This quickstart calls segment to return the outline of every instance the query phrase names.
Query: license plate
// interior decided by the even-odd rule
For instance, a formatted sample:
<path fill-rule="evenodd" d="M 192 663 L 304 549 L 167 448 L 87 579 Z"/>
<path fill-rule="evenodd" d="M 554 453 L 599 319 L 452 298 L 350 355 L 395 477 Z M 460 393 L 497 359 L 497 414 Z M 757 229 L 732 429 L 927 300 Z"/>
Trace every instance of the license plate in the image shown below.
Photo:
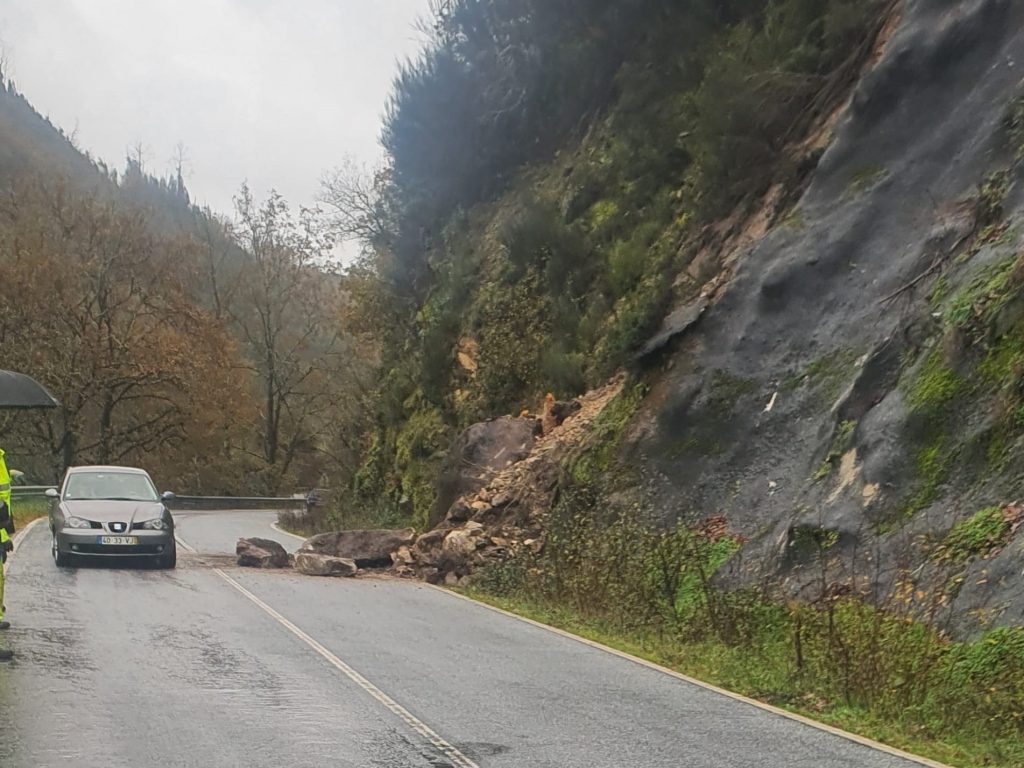
<path fill-rule="evenodd" d="M 98 543 L 102 545 L 126 546 L 137 545 L 138 543 L 138 537 L 132 536 L 100 536 L 98 539 Z"/>

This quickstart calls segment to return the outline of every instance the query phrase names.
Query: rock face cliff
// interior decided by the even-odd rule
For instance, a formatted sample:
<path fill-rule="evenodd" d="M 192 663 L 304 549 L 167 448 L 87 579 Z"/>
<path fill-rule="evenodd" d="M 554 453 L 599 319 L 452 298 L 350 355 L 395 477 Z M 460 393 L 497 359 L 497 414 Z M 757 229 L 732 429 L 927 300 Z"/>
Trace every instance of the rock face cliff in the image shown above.
<path fill-rule="evenodd" d="M 746 248 L 716 253 L 717 263 L 730 273 L 697 321 L 670 339 L 651 393 L 629 432 L 627 454 L 644 472 L 646 488 L 665 517 L 698 520 L 720 513 L 748 542 L 727 577 L 739 582 L 786 571 L 798 557 L 800 531 L 827 531 L 853 577 L 852 563 L 873 552 L 872 585 L 877 589 L 909 562 L 926 571 L 933 552 L 956 523 L 987 507 L 1002 507 L 1020 495 L 1021 426 L 1018 412 L 1020 310 L 1014 266 L 1022 244 L 1016 222 L 1022 214 L 1019 99 L 1024 91 L 1024 5 L 1006 0 L 909 0 L 903 6 L 880 56 L 858 84 L 799 203 L 776 216 L 766 234 Z M 969 563 L 953 605 L 962 631 L 982 622 L 1016 623 L 1024 619 L 1024 542 L 1006 527 L 992 546 L 962 554 Z"/>
<path fill-rule="evenodd" d="M 922 583 L 942 571 L 954 632 L 965 635 L 984 625 L 1024 621 L 1024 543 L 1013 501 L 1024 493 L 1019 468 L 1024 449 L 1024 269 L 1019 262 L 1024 191 L 1024 5 L 1006 0 L 908 0 L 898 8 L 849 100 L 801 148 L 817 161 L 798 196 L 776 188 L 714 231 L 676 282 L 676 303 L 637 363 L 650 391 L 625 431 L 618 453 L 633 475 L 632 499 L 641 494 L 664 522 L 722 520 L 745 545 L 718 575 L 725 585 L 741 585 L 771 577 L 800 593 L 807 541 L 827 543 L 837 568 L 829 578 L 860 586 L 868 595 L 887 592 L 899 572 Z M 480 483 L 452 505 L 446 521 L 401 556 L 400 568 L 425 567 L 432 578 L 462 579 L 475 565 L 543 536 L 543 512 L 501 512 L 511 500 L 543 487 L 538 510 L 553 498 L 554 477 L 535 478 L 538 450 L 552 450 L 556 437 L 528 448 L 500 475 L 502 495 Z M 587 424 L 587 397 L 577 423 Z"/>

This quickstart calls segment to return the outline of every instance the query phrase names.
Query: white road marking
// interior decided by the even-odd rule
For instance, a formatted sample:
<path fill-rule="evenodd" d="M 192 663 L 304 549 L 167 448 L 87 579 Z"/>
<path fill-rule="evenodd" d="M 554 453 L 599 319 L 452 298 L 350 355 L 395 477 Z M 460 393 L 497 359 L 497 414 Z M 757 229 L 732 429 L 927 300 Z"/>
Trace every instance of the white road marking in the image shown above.
<path fill-rule="evenodd" d="M 903 760 L 932 768 L 953 768 L 945 764 L 898 749 L 882 743 L 762 702 L 689 676 L 642 658 L 572 633 L 488 604 L 437 585 L 423 583 L 424 586 L 491 611 L 618 657 L 728 698 L 799 723 Z"/>
<path fill-rule="evenodd" d="M 39 523 L 44 519 L 42 518 L 37 518 L 30 522 L 22 529 L 16 532 L 12 540 L 12 542 L 17 550 L 25 536 Z M 11 561 L 11 557 L 8 557 L 2 566 L 5 576 Z"/>
<path fill-rule="evenodd" d="M 363 690 L 401 719 L 408 726 L 432 745 L 436 750 L 447 758 L 458 768 L 480 768 L 477 764 L 436 732 L 358 672 L 347 664 L 301 629 L 236 581 L 221 569 L 213 568 L 214 572 L 281 625 L 288 630 Z"/>
<path fill-rule="evenodd" d="M 220 568 L 213 568 L 215 573 L 318 654 L 363 690 L 397 716 L 409 727 L 432 745 L 436 750 L 449 759 L 456 768 L 480 768 L 476 763 L 366 678 L 297 626 L 240 584 Z M 195 553 L 197 550 L 184 540 L 176 535 L 177 544 L 188 552 Z"/>
<path fill-rule="evenodd" d="M 276 522 L 270 523 L 270 527 L 277 532 L 291 537 L 297 539 L 305 542 L 306 538 L 290 532 L 280 527 Z"/>

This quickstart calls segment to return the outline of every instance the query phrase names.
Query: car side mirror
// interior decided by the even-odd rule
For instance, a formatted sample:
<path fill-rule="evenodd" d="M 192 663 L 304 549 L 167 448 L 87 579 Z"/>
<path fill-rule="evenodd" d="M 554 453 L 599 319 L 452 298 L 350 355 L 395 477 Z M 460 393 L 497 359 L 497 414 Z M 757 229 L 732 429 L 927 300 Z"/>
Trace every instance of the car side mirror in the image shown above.
<path fill-rule="evenodd" d="M 47 488 L 43 494 L 48 498 L 53 499 L 57 499 L 59 496 L 59 492 L 54 488 Z"/>
<path fill-rule="evenodd" d="M 166 502 L 168 501 L 172 501 L 176 498 L 174 492 L 167 491 L 161 494 L 161 499 Z"/>

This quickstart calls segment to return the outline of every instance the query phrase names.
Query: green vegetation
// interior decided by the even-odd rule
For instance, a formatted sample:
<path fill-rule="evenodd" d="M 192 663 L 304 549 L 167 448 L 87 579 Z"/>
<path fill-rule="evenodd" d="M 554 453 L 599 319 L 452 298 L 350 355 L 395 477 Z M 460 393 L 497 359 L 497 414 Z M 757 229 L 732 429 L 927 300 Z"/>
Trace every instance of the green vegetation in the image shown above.
<path fill-rule="evenodd" d="M 1015 256 L 985 268 L 968 286 L 954 296 L 949 305 L 946 318 L 951 326 L 970 332 L 975 336 L 984 333 L 986 327 L 1009 298 L 1011 283 L 1017 261 Z"/>
<path fill-rule="evenodd" d="M 520 592 L 492 592 L 478 586 L 468 591 L 474 598 L 654 662 L 699 679 L 809 717 L 960 768 L 1024 765 L 1021 702 L 1024 698 L 1024 629 L 998 629 L 970 643 L 947 643 L 922 626 L 848 602 L 831 611 L 763 606 L 755 611 L 758 631 L 739 642 L 724 642 L 712 636 L 689 637 L 649 626 L 624 626 L 622 622 Z M 797 636 L 800 640 L 802 664 L 797 664 Z M 827 625 L 830 620 L 837 629 L 830 639 Z M 846 674 L 861 676 L 845 685 Z M 842 646 L 829 644 L 852 639 L 857 641 Z"/>
<path fill-rule="evenodd" d="M 609 403 L 595 420 L 593 427 L 593 441 L 584 452 L 571 461 L 569 467 L 571 476 L 576 483 L 583 485 L 594 482 L 607 473 L 612 465 L 623 431 L 641 403 L 646 392 L 646 386 L 642 384 L 634 384 L 625 388 L 613 401 Z"/>
<path fill-rule="evenodd" d="M 726 592 L 716 587 L 715 575 L 738 549 L 740 542 L 729 534 L 722 518 L 663 527 L 649 508 L 631 476 L 614 458 L 622 427 L 635 407 L 641 391 L 627 389 L 606 412 L 599 438 L 565 475 L 556 506 L 548 516 L 546 544 L 541 552 L 523 551 L 478 573 L 469 591 L 474 597 L 632 653 L 721 686 L 939 760 L 966 767 L 1024 764 L 1024 719 L 1018 703 L 1024 699 L 1024 630 L 998 630 L 970 643 L 950 643 L 936 626 L 921 622 L 931 604 L 942 607 L 949 598 L 944 586 L 937 594 L 924 594 L 908 574 L 900 574 L 890 592 L 869 607 L 856 593 L 833 592 L 829 574 L 839 536 L 835 531 L 809 525 L 791 531 L 792 568 L 805 573 L 820 592 L 797 602 L 769 586 Z M 947 563 L 987 553 L 1006 533 L 990 509 L 951 530 L 944 544 Z M 924 480 L 918 504 L 948 475 L 951 449 L 941 432 L 918 456 L 918 472 Z M 949 403 L 948 386 L 926 386 L 921 408 L 945 407 Z M 857 427 L 852 421 L 837 425 L 830 455 L 840 456 Z M 735 381 L 727 376 L 721 389 L 735 394 Z"/>
<path fill-rule="evenodd" d="M 998 630 L 972 643 L 954 644 L 943 639 L 935 628 L 914 621 L 923 600 L 941 600 L 944 596 L 917 595 L 909 583 L 900 582 L 878 608 L 869 607 L 854 596 L 839 597 L 827 592 L 809 604 L 790 602 L 768 590 L 724 593 L 715 588 L 712 577 L 739 546 L 716 520 L 694 528 L 681 525 L 667 531 L 647 524 L 643 504 L 609 505 L 598 479 L 566 486 L 550 519 L 547 543 L 541 554 L 525 553 L 480 572 L 470 591 L 475 597 L 633 653 L 710 682 L 928 756 L 962 766 L 1015 765 L 1024 761 L 1024 719 L 1018 705 L 1024 695 L 1024 630 Z M 951 551 L 981 553 L 998 538 L 991 510 L 951 532 L 946 542 Z M 794 545 L 806 551 L 798 566 L 826 572 L 836 533 L 807 526 L 794 534 Z"/>
<path fill-rule="evenodd" d="M 821 573 L 822 595 L 807 602 L 794 602 L 768 588 L 722 593 L 712 578 L 739 546 L 717 519 L 691 528 L 682 524 L 667 530 L 649 523 L 643 502 L 609 502 L 608 490 L 617 486 L 610 471 L 565 485 L 550 517 L 546 546 L 540 554 L 522 553 L 479 573 L 469 591 L 474 597 L 626 651 L 712 683 L 918 753 L 964 767 L 1024 764 L 1024 630 L 996 630 L 971 643 L 950 643 L 936 628 L 915 620 L 929 600 L 941 606 L 946 594 L 923 595 L 906 578 L 873 608 L 852 595 L 836 595 L 826 587 L 831 552 L 838 540 L 836 532 L 807 526 L 793 533 L 793 545 L 803 551 L 795 567 Z M 982 553 L 999 539 L 992 512 L 987 510 L 949 534 L 948 551 Z"/>
<path fill-rule="evenodd" d="M 913 381 L 908 393 L 908 402 L 913 409 L 931 415 L 938 415 L 964 391 L 965 383 L 957 373 L 944 364 L 940 350 L 935 350 L 928 354 Z"/>
<path fill-rule="evenodd" d="M 368 217 L 350 208 L 345 230 L 364 241 L 362 299 L 352 308 L 360 327 L 383 329 L 375 446 L 359 469 L 356 503 L 390 512 L 380 499 L 411 499 L 410 517 L 421 524 L 428 519 L 430 495 L 406 477 L 408 463 L 396 457 L 397 435 L 421 411 L 438 414 L 450 437 L 474 421 L 536 408 L 547 391 L 566 398 L 598 384 L 632 362 L 674 299 L 694 294 L 718 267 L 704 256 L 692 279 L 674 282 L 700 251 L 703 227 L 739 205 L 747 208 L 774 183 L 794 189 L 817 156 L 789 157 L 785 153 L 821 113 L 841 101 L 883 20 L 875 0 L 689 0 L 681 4 L 664 0 L 572 0 L 568 3 L 504 0 L 487 4 L 458 0 L 436 22 L 437 35 L 396 80 L 383 132 L 389 166 L 371 179 L 349 183 L 337 178 L 327 191 L 331 201 L 372 200 Z M 466 345 L 476 350 L 473 371 L 458 365 L 457 354 Z"/>
<path fill-rule="evenodd" d="M 906 506 L 905 515 L 909 517 L 926 508 L 939 498 L 942 485 L 946 482 L 956 452 L 949 448 L 944 437 L 940 436 L 932 443 L 921 449 L 916 456 L 915 465 L 918 487 Z"/>
<path fill-rule="evenodd" d="M 18 529 L 22 528 L 28 523 L 35 519 L 47 516 L 49 512 L 50 504 L 49 500 L 44 497 L 38 496 L 25 497 L 19 496 L 15 496 L 12 500 L 12 506 L 15 522 Z"/>
<path fill-rule="evenodd" d="M 989 174 L 984 180 L 979 190 L 977 206 L 977 217 L 978 225 L 982 227 L 987 226 L 999 221 L 1003 218 L 1003 206 L 1010 184 L 1010 171 L 1004 169 Z"/>
<path fill-rule="evenodd" d="M 937 551 L 937 558 L 950 562 L 961 563 L 977 557 L 982 557 L 1003 544 L 1010 529 L 1010 524 L 999 507 L 991 507 L 980 510 L 972 516 L 956 524 L 948 533 Z"/>

